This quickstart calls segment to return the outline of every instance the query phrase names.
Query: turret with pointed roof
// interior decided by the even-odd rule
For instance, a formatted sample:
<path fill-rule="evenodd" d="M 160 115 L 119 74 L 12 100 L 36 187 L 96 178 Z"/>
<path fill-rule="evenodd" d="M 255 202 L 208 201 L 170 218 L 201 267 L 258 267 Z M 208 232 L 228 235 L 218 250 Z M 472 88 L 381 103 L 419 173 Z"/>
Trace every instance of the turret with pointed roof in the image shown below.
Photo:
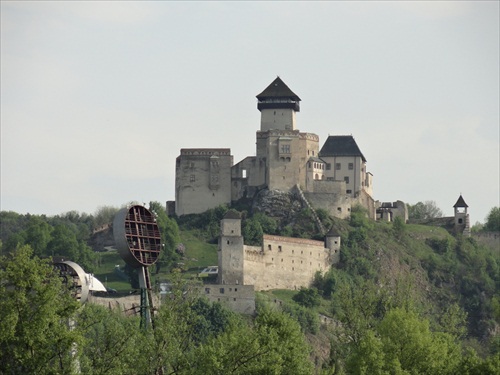
<path fill-rule="evenodd" d="M 278 76 L 268 87 L 257 96 L 258 102 L 258 108 L 261 113 L 261 131 L 276 130 L 295 130 L 296 126 L 295 113 L 300 111 L 300 99 Z"/>
<path fill-rule="evenodd" d="M 456 208 L 467 208 L 468 206 L 464 200 L 462 196 L 463 195 L 460 195 L 457 201 L 453 207 Z"/>
<path fill-rule="evenodd" d="M 297 112 L 301 111 L 300 110 L 300 98 L 283 82 L 279 76 L 262 92 L 257 96 L 258 102 L 258 108 L 261 112 L 263 108 L 264 109 L 278 109 L 289 108 L 293 109 Z"/>
<path fill-rule="evenodd" d="M 470 222 L 469 215 L 467 211 L 468 206 L 462 196 L 461 194 L 454 206 L 454 218 L 455 230 L 462 233 L 466 236 L 470 236 Z"/>

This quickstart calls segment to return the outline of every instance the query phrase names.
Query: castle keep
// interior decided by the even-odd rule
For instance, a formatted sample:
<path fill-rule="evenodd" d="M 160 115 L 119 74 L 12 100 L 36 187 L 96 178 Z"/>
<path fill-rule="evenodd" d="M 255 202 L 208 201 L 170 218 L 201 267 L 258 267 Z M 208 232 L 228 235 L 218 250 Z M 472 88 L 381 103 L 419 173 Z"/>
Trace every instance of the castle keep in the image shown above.
<path fill-rule="evenodd" d="M 372 197 L 372 175 L 366 170 L 366 159 L 351 135 L 329 136 L 321 148 L 318 134 L 302 132 L 297 128 L 296 114 L 300 111 L 300 99 L 278 76 L 257 98 L 258 102 L 257 107 L 261 114 L 260 129 L 256 134 L 256 156 L 249 156 L 235 165 L 229 148 L 182 149 L 176 160 L 175 213 L 181 215 L 203 212 L 222 204 L 229 204 L 242 198 L 252 198 L 261 190 L 266 189 L 287 192 L 297 190 L 310 206 L 325 208 L 331 215 L 341 218 L 349 218 L 351 206 L 360 204 L 367 209 L 370 217 L 376 219 L 376 205 Z"/>

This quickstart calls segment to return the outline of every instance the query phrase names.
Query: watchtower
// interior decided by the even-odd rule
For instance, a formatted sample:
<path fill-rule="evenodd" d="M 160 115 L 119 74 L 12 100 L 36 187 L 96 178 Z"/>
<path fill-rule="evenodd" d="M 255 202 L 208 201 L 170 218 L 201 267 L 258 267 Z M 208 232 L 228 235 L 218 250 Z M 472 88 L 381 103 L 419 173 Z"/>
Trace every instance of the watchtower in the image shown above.
<path fill-rule="evenodd" d="M 468 206 L 461 195 L 460 195 L 457 201 L 454 206 L 454 226 L 456 231 L 462 233 L 467 236 L 470 236 L 470 226 L 469 215 L 467 211 Z"/>
<path fill-rule="evenodd" d="M 239 213 L 233 210 L 229 210 L 221 221 L 221 235 L 219 239 L 218 260 L 218 271 L 219 269 L 218 280 L 218 284 L 239 284 L 243 285 L 243 276 L 244 252 L 243 237 L 241 234 L 241 218 Z"/>
<path fill-rule="evenodd" d="M 277 130 L 296 130 L 296 118 L 295 114 L 300 111 L 300 98 L 294 93 L 290 89 L 278 76 L 261 94 L 257 95 L 258 103 L 258 108 L 261 113 L 261 124 L 260 131 L 267 131 L 272 129 Z"/>

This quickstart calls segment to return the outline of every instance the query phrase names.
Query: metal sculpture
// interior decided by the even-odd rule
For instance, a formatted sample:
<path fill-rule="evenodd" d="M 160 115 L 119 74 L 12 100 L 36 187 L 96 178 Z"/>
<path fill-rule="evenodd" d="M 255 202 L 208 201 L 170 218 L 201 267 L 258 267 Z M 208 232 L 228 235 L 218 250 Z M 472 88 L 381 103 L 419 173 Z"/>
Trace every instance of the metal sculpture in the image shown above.
<path fill-rule="evenodd" d="M 54 269 L 58 271 L 63 282 L 67 287 L 73 297 L 82 304 L 86 302 L 91 291 L 107 292 L 105 286 L 96 278 L 91 274 L 85 272 L 80 265 L 71 261 L 66 261 L 62 260 L 53 262 Z"/>
<path fill-rule="evenodd" d="M 123 259 L 128 265 L 138 270 L 139 282 L 141 293 L 141 327 L 146 327 L 151 321 L 154 309 L 153 310 L 152 287 L 148 267 L 154 264 L 159 258 L 162 247 L 161 238 L 161 234 L 158 226 L 154 214 L 144 207 L 139 205 L 133 205 L 133 206 L 122 208 L 115 216 L 113 223 L 113 234 L 116 248 Z"/>

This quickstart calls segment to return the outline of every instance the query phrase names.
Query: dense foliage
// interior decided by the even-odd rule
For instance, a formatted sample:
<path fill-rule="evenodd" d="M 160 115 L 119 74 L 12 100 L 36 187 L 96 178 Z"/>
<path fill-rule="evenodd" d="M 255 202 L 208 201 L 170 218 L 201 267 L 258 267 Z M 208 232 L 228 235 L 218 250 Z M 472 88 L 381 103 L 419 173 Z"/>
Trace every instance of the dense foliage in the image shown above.
<path fill-rule="evenodd" d="M 486 218 L 486 221 L 484 225 L 483 230 L 488 231 L 493 231 L 500 232 L 500 207 L 493 207 L 490 211 Z"/>
<path fill-rule="evenodd" d="M 413 205 L 408 204 L 408 213 L 409 219 L 420 220 L 430 219 L 434 218 L 443 217 L 443 212 L 437 205 L 435 201 L 426 201 L 424 202 L 418 202 Z"/>
<path fill-rule="evenodd" d="M 47 263 L 35 256 L 29 246 L 24 246 L 0 260 L 0 304 L 3 314 L 0 324 L 0 373 L 5 374 L 68 374 L 78 372 L 88 374 L 210 374 L 231 373 L 238 374 L 261 373 L 286 374 L 307 374 L 312 372 L 313 366 L 309 359 L 309 348 L 297 322 L 286 314 L 261 305 L 254 320 L 248 321 L 217 304 L 213 304 L 198 297 L 193 284 L 174 277 L 172 291 L 163 302 L 153 318 L 153 329 L 140 329 L 138 319 L 127 317 L 121 312 L 91 304 L 79 307 L 62 286 L 59 278 Z"/>
<path fill-rule="evenodd" d="M 500 262 L 496 251 L 483 246 L 474 239 L 448 233 L 442 228 L 406 224 L 402 219 L 390 223 L 378 223 L 371 220 L 362 208 L 354 207 L 349 221 L 332 218 L 319 209 L 316 214 L 327 228 L 332 227 L 341 235 L 340 263 L 325 273 L 316 273 L 312 286 L 290 293 L 289 300 L 280 302 L 281 309 L 271 308 L 272 303 L 260 302 L 257 317 L 244 319 L 221 306 L 198 297 L 193 284 L 171 274 L 172 292 L 156 313 L 154 323 L 155 331 L 140 330 L 138 320 L 96 305 L 88 305 L 80 309 L 70 300 L 48 264 L 39 258 L 62 256 L 75 260 L 91 270 L 95 262 L 87 242 L 97 223 L 105 225 L 117 210 L 106 206 L 93 216 L 74 212 L 52 217 L 1 212 L 0 307 L 4 313 L 0 326 L 0 373 L 69 373 L 77 366 L 85 374 L 156 374 L 160 369 L 171 374 L 267 373 L 278 374 L 496 374 L 500 372 Z M 202 214 L 173 219 L 168 217 L 160 203 L 150 202 L 164 237 L 165 249 L 159 266 L 163 271 L 172 268 L 179 256 L 180 230 L 190 230 L 204 241 L 214 241 L 219 233 L 220 221 L 229 208 L 222 206 Z M 261 214 L 251 215 L 241 211 L 245 244 L 260 245 L 263 233 L 321 239 L 310 210 L 303 210 L 293 221 L 285 222 Z M 498 208 L 492 208 L 484 227 L 494 230 L 498 219 Z M 319 316 L 328 318 L 331 323 L 320 325 Z M 75 321 L 74 330 L 68 323 Z"/>

